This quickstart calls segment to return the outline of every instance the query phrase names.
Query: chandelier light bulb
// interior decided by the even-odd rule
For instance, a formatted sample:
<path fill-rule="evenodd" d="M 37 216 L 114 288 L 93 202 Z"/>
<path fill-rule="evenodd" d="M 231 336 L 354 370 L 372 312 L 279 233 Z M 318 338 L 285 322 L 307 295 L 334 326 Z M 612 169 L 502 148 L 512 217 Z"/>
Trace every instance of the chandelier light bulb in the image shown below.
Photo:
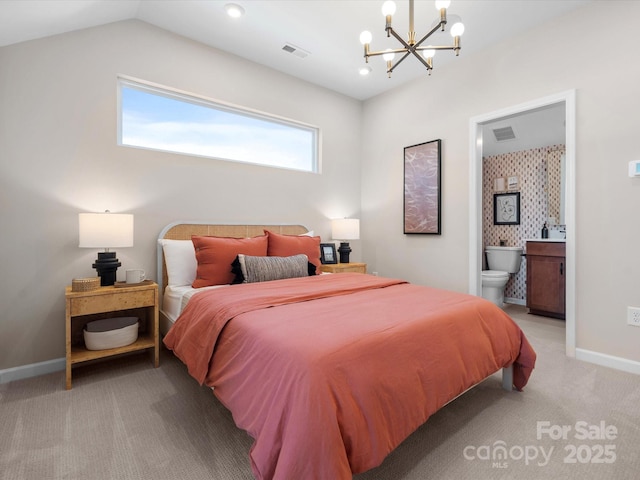
<path fill-rule="evenodd" d="M 364 66 L 359 69 L 359 73 L 361 76 L 365 76 L 369 75 L 370 72 L 371 74 L 372 68 L 369 66 Z"/>
<path fill-rule="evenodd" d="M 394 1 L 390 0 L 383 2 L 382 9 L 382 14 L 385 16 L 391 16 L 395 14 L 396 10 L 396 5 Z"/>
<path fill-rule="evenodd" d="M 426 58 L 433 58 L 436 52 L 436 50 L 434 49 L 428 49 L 423 51 L 423 56 Z"/>
<path fill-rule="evenodd" d="M 370 44 L 372 40 L 372 36 L 371 32 L 367 31 L 363 31 L 360 35 L 360 41 L 363 45 L 368 44 Z"/>
<path fill-rule="evenodd" d="M 464 31 L 464 25 L 460 22 L 456 22 L 451 28 L 451 35 L 454 37 L 458 37 L 463 35 Z"/>
<path fill-rule="evenodd" d="M 449 1 L 451 0 L 436 0 L 435 3 L 435 5 L 436 9 L 440 10 L 444 8 L 445 9 L 449 7 L 451 2 Z"/>
<path fill-rule="evenodd" d="M 386 61 L 391 61 L 394 59 L 395 55 L 396 54 L 392 52 L 390 48 L 386 50 L 386 51 L 390 52 L 388 53 L 383 54 L 383 59 Z"/>

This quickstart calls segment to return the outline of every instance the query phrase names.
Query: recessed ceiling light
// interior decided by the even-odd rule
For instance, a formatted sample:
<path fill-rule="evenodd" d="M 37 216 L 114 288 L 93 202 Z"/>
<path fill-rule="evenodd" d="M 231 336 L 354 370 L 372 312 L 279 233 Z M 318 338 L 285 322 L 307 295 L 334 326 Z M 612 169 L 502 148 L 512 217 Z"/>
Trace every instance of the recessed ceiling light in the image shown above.
<path fill-rule="evenodd" d="M 365 76 L 369 75 L 370 72 L 371 74 L 372 68 L 369 66 L 362 66 L 364 67 L 360 67 L 359 70 L 358 69 L 360 75 Z"/>
<path fill-rule="evenodd" d="M 230 3 L 225 5 L 225 9 L 228 15 L 233 18 L 238 18 L 244 15 L 245 11 L 240 5 L 232 3 Z"/>

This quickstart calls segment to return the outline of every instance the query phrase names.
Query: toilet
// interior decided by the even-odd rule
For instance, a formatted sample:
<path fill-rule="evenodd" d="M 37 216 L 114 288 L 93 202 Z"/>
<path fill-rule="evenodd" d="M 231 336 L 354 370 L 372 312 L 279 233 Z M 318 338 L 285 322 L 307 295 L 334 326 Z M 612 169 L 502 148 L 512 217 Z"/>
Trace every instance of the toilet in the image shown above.
<path fill-rule="evenodd" d="M 504 289 L 511 275 L 518 272 L 520 269 L 523 251 L 523 247 L 491 246 L 487 246 L 485 250 L 487 261 L 488 270 L 484 270 L 481 275 L 482 281 L 482 297 L 494 303 L 502 308 L 504 303 Z"/>

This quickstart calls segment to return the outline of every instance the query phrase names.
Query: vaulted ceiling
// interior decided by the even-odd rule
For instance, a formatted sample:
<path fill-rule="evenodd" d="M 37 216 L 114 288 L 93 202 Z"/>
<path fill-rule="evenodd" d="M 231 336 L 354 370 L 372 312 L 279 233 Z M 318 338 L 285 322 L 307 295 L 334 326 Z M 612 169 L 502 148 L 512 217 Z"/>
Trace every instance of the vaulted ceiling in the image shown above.
<path fill-rule="evenodd" d="M 359 76 L 358 67 L 364 65 L 363 48 L 359 41 L 360 32 L 367 29 L 373 33 L 372 50 L 400 47 L 396 39 L 386 39 L 384 18 L 381 12 L 382 0 L 61 0 L 2 0 L 0 4 L 0 46 L 127 19 L 138 19 L 203 43 L 358 99 L 366 99 L 426 74 L 426 69 L 415 59 L 406 59 L 394 72 L 391 79 L 387 78 L 384 62 L 379 56 L 369 61 L 373 70 L 368 77 Z M 558 16 L 583 6 L 590 0 L 452 0 L 448 13 L 460 16 L 466 28 L 461 41 L 462 48 L 459 58 L 451 52 L 436 52 L 433 75 L 447 64 L 454 61 L 460 62 L 483 49 Z M 439 15 L 433 0 L 418 0 L 415 4 L 415 28 L 418 38 L 426 33 Z M 409 0 L 397 0 L 397 11 L 393 18 L 394 28 L 402 35 L 408 31 Z M 230 18 L 225 11 L 225 5 L 232 2 L 241 5 L 246 15 L 237 19 Z M 283 48 L 287 43 L 309 53 L 305 58 L 286 52 Z"/>
<path fill-rule="evenodd" d="M 373 33 L 372 50 L 400 47 L 396 39 L 386 37 L 381 9 L 382 0 L 79 0 L 2 0 L 0 4 L 0 47 L 57 34 L 128 19 L 137 19 L 354 98 L 364 100 L 427 74 L 425 67 L 411 57 L 398 66 L 390 79 L 386 76 L 384 61 L 379 57 L 372 58 L 369 63 L 373 71 L 366 77 L 359 75 L 358 68 L 364 64 L 363 48 L 359 41 L 360 32 L 367 29 Z M 452 52 L 436 52 L 433 76 L 451 62 L 464 62 L 465 58 L 558 16 L 575 11 L 593 0 L 452 0 L 447 13 L 460 16 L 465 25 L 460 56 L 456 57 Z M 424 35 L 439 17 L 433 0 L 416 0 L 415 5 L 415 29 L 418 37 Z M 393 18 L 394 28 L 399 32 L 408 32 L 409 0 L 397 0 L 397 11 Z M 225 5 L 232 2 L 241 5 L 246 12 L 241 18 L 233 19 L 226 14 Z M 282 48 L 290 45 L 299 50 L 292 54 Z M 539 131 L 550 119 L 535 127 Z"/>

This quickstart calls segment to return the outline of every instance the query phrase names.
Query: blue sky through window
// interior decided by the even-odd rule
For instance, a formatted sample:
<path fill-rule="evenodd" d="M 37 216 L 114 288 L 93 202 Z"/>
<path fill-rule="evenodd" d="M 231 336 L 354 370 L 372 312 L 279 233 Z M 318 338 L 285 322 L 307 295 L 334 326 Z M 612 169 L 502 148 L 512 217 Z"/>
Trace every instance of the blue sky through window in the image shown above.
<path fill-rule="evenodd" d="M 274 119 L 269 119 L 248 112 L 244 113 L 195 98 L 191 99 L 183 95 L 172 97 L 170 91 L 165 95 L 150 92 L 121 83 L 121 144 L 131 146 L 280 167 L 312 172 L 316 171 L 317 130 L 311 127 L 301 126 Z"/>

